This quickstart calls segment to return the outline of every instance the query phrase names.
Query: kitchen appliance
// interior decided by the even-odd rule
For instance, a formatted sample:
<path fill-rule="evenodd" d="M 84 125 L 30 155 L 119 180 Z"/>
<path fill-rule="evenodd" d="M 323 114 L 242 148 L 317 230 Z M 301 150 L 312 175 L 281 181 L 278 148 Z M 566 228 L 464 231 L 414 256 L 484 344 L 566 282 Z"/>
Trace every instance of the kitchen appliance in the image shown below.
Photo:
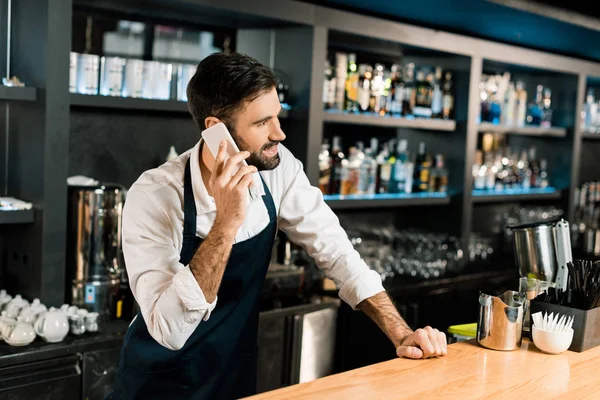
<path fill-rule="evenodd" d="M 116 184 L 100 184 L 87 186 L 69 186 L 68 217 L 67 282 L 72 291 L 66 302 L 96 312 L 100 315 L 100 319 L 104 320 L 114 318 L 119 297 L 120 276 L 124 267 L 121 244 L 121 229 L 122 213 L 125 197 L 125 188 Z"/>
<path fill-rule="evenodd" d="M 566 284 L 567 273 L 566 268 L 567 263 L 572 261 L 570 234 L 568 222 L 563 219 L 556 221 L 547 221 L 517 225 L 509 227 L 514 233 L 514 247 L 516 264 L 521 277 L 530 277 L 551 282 L 556 280 L 557 286 Z"/>
<path fill-rule="evenodd" d="M 479 302 L 479 317 L 477 329 L 477 342 L 484 347 L 496 350 L 510 351 L 519 349 L 521 344 L 523 323 L 524 319 L 526 294 L 514 291 L 507 291 L 498 297 L 480 293 Z"/>

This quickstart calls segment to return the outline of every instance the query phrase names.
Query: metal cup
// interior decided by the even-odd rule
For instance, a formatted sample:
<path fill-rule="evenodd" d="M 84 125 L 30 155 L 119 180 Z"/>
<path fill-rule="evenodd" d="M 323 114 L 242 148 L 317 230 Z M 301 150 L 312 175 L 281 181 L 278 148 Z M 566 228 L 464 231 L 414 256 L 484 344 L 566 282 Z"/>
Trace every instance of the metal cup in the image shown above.
<path fill-rule="evenodd" d="M 498 297 L 480 293 L 479 301 L 480 305 L 479 310 L 479 318 L 477 330 L 477 342 L 484 347 L 496 350 L 509 351 L 520 349 L 522 338 L 522 331 L 525 311 L 524 307 L 525 299 L 525 294 L 514 291 L 507 291 Z"/>

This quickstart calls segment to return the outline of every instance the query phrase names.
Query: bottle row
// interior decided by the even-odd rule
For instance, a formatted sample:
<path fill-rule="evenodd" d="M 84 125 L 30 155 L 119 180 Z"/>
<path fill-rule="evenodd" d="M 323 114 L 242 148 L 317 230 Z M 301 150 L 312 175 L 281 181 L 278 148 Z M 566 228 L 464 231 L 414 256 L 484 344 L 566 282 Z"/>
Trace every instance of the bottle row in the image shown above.
<path fill-rule="evenodd" d="M 543 159 L 538 159 L 536 147 L 527 149 L 513 151 L 510 147 L 500 146 L 499 135 L 485 134 L 483 138 L 483 149 L 476 152 L 472 173 L 474 182 L 474 189 L 485 190 L 549 188 L 549 178 L 547 161 Z"/>
<path fill-rule="evenodd" d="M 127 59 L 119 57 L 101 57 L 97 55 L 71 52 L 70 61 L 69 89 L 71 93 L 139 98 L 163 100 L 170 100 L 187 101 L 186 90 L 188 82 L 194 74 L 197 66 L 192 64 L 175 64 L 156 61 L 147 61 L 136 59 Z"/>
<path fill-rule="evenodd" d="M 393 64 L 388 67 L 380 63 L 374 65 L 363 63 L 357 64 L 356 55 L 337 52 L 334 56 L 334 64 L 328 59 L 325 63 L 325 77 L 323 91 L 323 101 L 325 110 L 340 111 L 354 113 L 372 113 L 380 115 L 411 117 L 452 119 L 454 104 L 454 85 L 451 71 L 443 71 L 441 67 L 417 66 L 413 63 L 401 64 Z"/>
<path fill-rule="evenodd" d="M 444 165 L 444 156 L 440 154 L 433 156 L 427 152 L 426 142 L 420 142 L 418 154 L 411 157 L 408 150 L 408 140 L 399 140 L 396 146 L 396 139 L 383 144 L 380 150 L 378 139 L 371 139 L 370 148 L 365 149 L 363 142 L 358 142 L 356 146 L 350 147 L 348 157 L 343 153 L 342 148 L 341 138 L 337 135 L 333 140 L 331 151 L 327 142 L 323 144 L 319 156 L 319 167 L 320 171 L 319 186 L 323 194 L 339 194 L 344 195 L 365 194 L 402 193 L 425 192 L 447 192 L 448 184 L 448 172 Z"/>
<path fill-rule="evenodd" d="M 537 85 L 534 98 L 528 103 L 528 93 L 524 82 L 519 80 L 515 82 L 511 81 L 510 73 L 506 72 L 502 75 L 483 75 L 480 84 L 480 116 L 481 122 L 486 122 L 508 126 L 522 127 L 526 125 L 537 126 L 548 128 L 552 126 L 553 111 L 551 107 L 551 90 L 541 85 Z"/>
<path fill-rule="evenodd" d="M 581 112 L 580 126 L 583 132 L 596 133 L 600 133 L 600 114 L 598 111 L 600 105 L 600 101 L 596 101 L 594 88 L 588 88 L 586 99 L 585 103 Z"/>

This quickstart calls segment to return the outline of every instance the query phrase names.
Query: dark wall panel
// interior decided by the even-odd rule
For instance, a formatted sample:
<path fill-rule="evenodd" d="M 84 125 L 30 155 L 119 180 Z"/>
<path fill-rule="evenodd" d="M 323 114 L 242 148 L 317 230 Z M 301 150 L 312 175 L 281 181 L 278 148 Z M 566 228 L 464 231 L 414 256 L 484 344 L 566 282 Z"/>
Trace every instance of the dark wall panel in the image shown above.
<path fill-rule="evenodd" d="M 189 115 L 180 114 L 132 112 L 125 113 L 88 110 L 72 110 L 69 150 L 69 176 L 78 175 L 86 175 L 102 181 L 116 182 L 128 187 L 145 171 L 158 166 L 165 162 L 170 146 L 174 145 L 179 155 L 194 146 L 200 138 L 200 133 Z"/>

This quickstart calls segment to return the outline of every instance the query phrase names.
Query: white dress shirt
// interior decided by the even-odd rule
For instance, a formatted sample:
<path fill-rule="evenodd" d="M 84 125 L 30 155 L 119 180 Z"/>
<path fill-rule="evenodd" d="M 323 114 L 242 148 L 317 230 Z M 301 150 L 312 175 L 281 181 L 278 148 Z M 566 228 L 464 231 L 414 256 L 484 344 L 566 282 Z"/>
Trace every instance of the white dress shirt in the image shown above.
<path fill-rule="evenodd" d="M 191 177 L 197 212 L 197 236 L 206 237 L 215 221 L 216 208 L 213 198 L 209 196 L 203 182 L 199 165 L 201 142 L 174 160 L 142 174 L 129 190 L 123 213 L 123 252 L 132 291 L 139 305 L 150 335 L 160 344 L 172 350 L 181 349 L 198 325 L 209 318 L 218 300 L 208 303 L 189 266 L 179 263 L 183 234 L 183 181 L 186 162 L 191 157 Z M 310 185 L 300 162 L 283 145 L 279 145 L 280 165 L 273 170 L 260 172 L 271 193 L 277 212 L 279 228 L 295 243 L 302 246 L 338 288 L 340 298 L 354 308 L 363 300 L 384 291 L 379 274 L 369 268 L 354 249 L 336 216 L 326 204 L 319 189 Z M 239 243 L 260 233 L 269 223 L 268 211 L 261 198 L 249 202 L 247 215 L 236 236 L 235 242 Z"/>

